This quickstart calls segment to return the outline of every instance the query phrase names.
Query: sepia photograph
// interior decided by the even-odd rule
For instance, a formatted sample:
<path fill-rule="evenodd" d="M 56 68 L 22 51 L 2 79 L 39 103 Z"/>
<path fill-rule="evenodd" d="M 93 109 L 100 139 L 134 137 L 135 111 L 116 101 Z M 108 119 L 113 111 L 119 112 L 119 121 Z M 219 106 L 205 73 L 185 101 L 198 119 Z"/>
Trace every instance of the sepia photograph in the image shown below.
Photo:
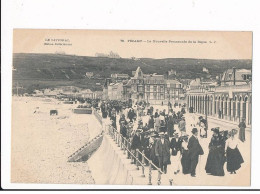
<path fill-rule="evenodd" d="M 252 46 L 253 33 L 248 31 L 180 31 L 94 30 L 13 29 L 11 144 L 11 183 L 58 184 L 116 185 L 174 186 L 236 186 L 249 187 L 251 183 L 252 63 Z"/>

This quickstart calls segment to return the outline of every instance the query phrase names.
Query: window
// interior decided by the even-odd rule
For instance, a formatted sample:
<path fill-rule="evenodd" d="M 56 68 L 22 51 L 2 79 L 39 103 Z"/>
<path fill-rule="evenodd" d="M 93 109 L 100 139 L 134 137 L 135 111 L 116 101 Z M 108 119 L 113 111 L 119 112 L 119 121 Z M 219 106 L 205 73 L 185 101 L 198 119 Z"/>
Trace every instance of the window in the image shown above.
<path fill-rule="evenodd" d="M 150 92 L 150 85 L 147 85 L 147 91 Z"/>
<path fill-rule="evenodd" d="M 163 92 L 163 86 L 160 86 L 160 92 Z"/>
<path fill-rule="evenodd" d="M 156 101 L 157 97 L 157 93 L 153 93 L 153 99 L 155 99 Z"/>
<path fill-rule="evenodd" d="M 158 91 L 157 90 L 157 86 L 154 86 L 153 89 L 154 92 Z"/>
<path fill-rule="evenodd" d="M 164 95 L 162 93 L 160 96 L 161 101 L 162 100 L 164 99 Z"/>
<path fill-rule="evenodd" d="M 150 99 L 150 94 L 148 92 L 146 95 L 147 100 L 148 99 Z"/>
<path fill-rule="evenodd" d="M 138 92 L 143 92 L 143 87 L 141 86 L 138 87 Z"/>
<path fill-rule="evenodd" d="M 243 80 L 249 80 L 251 77 L 251 75 L 245 74 L 242 75 Z"/>

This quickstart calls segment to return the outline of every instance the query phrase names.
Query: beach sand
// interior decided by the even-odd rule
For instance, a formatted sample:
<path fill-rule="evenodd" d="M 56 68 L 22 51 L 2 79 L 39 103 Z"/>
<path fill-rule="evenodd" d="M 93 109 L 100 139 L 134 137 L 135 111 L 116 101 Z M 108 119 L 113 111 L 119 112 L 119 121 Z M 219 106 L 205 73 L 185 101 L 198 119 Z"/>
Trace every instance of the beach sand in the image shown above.
<path fill-rule="evenodd" d="M 100 127 L 94 115 L 85 115 L 87 114 L 77 115 L 73 114 L 71 110 L 75 105 L 64 104 L 61 102 L 53 99 L 26 97 L 13 97 L 12 114 L 11 157 L 11 182 L 16 183 L 43 183 L 82 184 L 94 184 L 94 181 L 91 175 L 91 172 L 86 162 L 67 162 L 68 156 L 75 152 L 79 148 L 84 145 L 94 136 L 100 132 Z M 58 110 L 58 116 L 50 116 L 49 113 L 52 108 Z"/>

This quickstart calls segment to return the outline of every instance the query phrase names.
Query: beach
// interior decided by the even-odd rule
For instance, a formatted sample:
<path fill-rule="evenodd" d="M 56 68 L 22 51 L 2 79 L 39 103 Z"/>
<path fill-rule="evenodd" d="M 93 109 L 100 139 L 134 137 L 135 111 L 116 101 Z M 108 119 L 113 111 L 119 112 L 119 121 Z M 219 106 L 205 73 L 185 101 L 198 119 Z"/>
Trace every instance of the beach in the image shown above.
<path fill-rule="evenodd" d="M 97 123 L 95 116 L 86 114 L 76 115 L 70 110 L 76 105 L 64 104 L 62 102 L 55 99 L 47 98 L 25 97 L 13 97 L 12 112 L 11 157 L 11 182 L 16 183 L 35 183 L 90 184 L 94 184 L 95 183 L 91 175 L 91 172 L 86 162 L 67 162 L 68 157 L 82 146 L 86 144 L 92 137 L 98 134 L 100 126 Z M 58 115 L 50 116 L 49 111 L 53 109 L 58 110 Z"/>

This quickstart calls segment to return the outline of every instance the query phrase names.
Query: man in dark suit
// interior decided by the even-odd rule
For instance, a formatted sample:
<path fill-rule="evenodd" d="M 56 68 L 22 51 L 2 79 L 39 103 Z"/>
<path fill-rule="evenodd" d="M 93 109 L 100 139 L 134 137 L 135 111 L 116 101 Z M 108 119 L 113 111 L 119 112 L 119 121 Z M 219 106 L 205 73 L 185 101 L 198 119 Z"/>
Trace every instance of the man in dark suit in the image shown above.
<path fill-rule="evenodd" d="M 190 160 L 191 162 L 191 166 L 190 168 L 191 172 L 191 176 L 194 177 L 196 176 L 196 167 L 198 163 L 198 161 L 199 155 L 203 155 L 204 153 L 202 148 L 198 140 L 198 132 L 197 128 L 193 128 L 192 130 L 192 134 L 193 134 L 190 138 L 187 146 L 189 151 L 188 150 Z"/>
<path fill-rule="evenodd" d="M 141 134 L 142 130 L 141 129 L 137 129 L 132 141 L 131 148 L 136 156 L 136 152 L 139 150 L 141 153 L 143 149 L 143 143 L 142 145 L 143 139 L 143 138 Z M 139 153 L 138 158 L 140 162 L 141 160 L 141 156 Z M 134 161 L 135 162 L 136 162 L 135 158 Z"/>
<path fill-rule="evenodd" d="M 170 164 L 170 144 L 168 140 L 164 138 L 166 137 L 162 131 L 159 135 L 160 135 L 160 140 L 157 141 L 155 147 L 155 154 L 158 158 L 159 164 L 160 169 L 161 167 L 162 172 L 167 173 L 167 165 Z"/>
<path fill-rule="evenodd" d="M 142 141 L 141 130 L 139 129 L 137 129 L 135 135 L 134 134 L 131 146 L 131 149 L 134 150 L 139 149 L 137 150 L 142 151 Z"/>

